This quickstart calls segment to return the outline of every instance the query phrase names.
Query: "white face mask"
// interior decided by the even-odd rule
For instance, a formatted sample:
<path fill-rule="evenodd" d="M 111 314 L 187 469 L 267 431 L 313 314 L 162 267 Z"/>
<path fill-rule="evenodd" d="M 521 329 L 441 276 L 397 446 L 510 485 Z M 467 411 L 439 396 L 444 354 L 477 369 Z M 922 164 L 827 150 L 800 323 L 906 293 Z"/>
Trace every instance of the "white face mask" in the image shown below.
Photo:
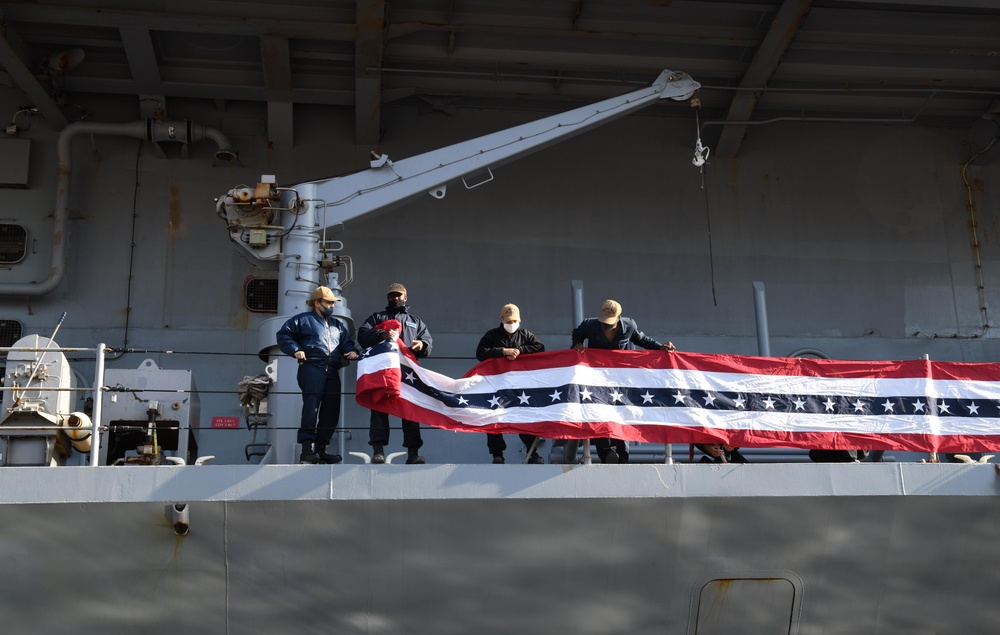
<path fill-rule="evenodd" d="M 503 327 L 506 331 L 511 334 L 518 330 L 519 326 L 519 322 L 515 322 L 511 323 L 503 323 Z"/>

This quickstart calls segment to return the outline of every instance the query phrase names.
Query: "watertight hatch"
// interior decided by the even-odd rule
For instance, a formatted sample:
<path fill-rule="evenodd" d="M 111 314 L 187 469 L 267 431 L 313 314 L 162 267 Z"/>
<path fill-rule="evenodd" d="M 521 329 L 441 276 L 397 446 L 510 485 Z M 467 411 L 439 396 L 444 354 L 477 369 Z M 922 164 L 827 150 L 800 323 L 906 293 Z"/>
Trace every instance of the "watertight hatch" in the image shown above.
<path fill-rule="evenodd" d="M 693 609 L 688 632 L 701 635 L 729 634 L 738 632 L 762 635 L 791 635 L 798 632 L 798 604 L 801 596 L 798 578 L 788 573 L 756 572 L 752 573 L 718 575 L 699 584 L 693 590 Z"/>

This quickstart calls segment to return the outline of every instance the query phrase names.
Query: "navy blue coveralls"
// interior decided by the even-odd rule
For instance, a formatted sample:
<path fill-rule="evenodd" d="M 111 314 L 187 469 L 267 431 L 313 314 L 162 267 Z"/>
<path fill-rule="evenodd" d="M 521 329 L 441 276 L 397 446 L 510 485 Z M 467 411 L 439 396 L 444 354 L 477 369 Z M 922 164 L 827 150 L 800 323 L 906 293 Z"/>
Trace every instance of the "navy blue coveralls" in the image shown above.
<path fill-rule="evenodd" d="M 300 363 L 297 374 L 297 380 L 302 393 L 303 404 L 300 425 L 297 435 L 298 444 L 313 442 L 318 446 L 328 446 L 340 419 L 341 383 L 339 371 L 345 365 L 344 354 L 350 352 L 360 352 L 344 325 L 335 317 L 322 318 L 313 310 L 292 316 L 279 330 L 276 337 L 280 350 L 291 357 L 299 350 L 304 350 L 307 359 Z"/>

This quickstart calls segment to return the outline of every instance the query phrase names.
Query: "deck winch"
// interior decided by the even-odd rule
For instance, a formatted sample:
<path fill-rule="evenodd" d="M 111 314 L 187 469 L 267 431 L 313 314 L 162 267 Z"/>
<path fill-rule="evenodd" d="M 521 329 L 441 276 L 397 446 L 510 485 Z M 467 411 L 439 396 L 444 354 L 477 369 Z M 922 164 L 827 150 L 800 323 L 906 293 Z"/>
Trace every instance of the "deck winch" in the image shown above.
<path fill-rule="evenodd" d="M 0 420 L 0 466 L 37 466 L 65 464 L 74 449 L 84 453 L 90 450 L 91 423 L 88 414 L 73 407 L 74 401 L 75 378 L 65 356 L 50 338 L 30 334 L 17 341 L 8 354 L 4 381 L 3 408 Z"/>
<path fill-rule="evenodd" d="M 192 429 L 198 427 L 200 406 L 195 389 L 191 371 L 160 369 L 152 359 L 146 359 L 135 369 L 110 369 L 105 372 L 105 384 L 108 388 L 102 394 L 102 441 L 100 445 L 100 464 L 155 465 L 173 463 L 192 464 L 197 454 L 197 445 Z"/>

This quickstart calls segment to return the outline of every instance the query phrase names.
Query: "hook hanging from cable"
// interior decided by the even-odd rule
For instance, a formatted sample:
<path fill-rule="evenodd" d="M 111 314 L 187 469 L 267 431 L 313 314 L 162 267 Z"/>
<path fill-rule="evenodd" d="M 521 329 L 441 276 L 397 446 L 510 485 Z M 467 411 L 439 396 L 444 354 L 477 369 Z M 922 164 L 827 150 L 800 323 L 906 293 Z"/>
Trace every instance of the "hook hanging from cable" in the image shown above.
<path fill-rule="evenodd" d="M 709 148 L 704 146 L 700 137 L 700 122 L 698 113 L 701 107 L 700 99 L 696 98 L 691 100 L 691 108 L 694 109 L 696 118 L 696 132 L 697 136 L 694 153 L 692 161 L 693 165 L 698 166 L 703 177 L 704 177 L 703 166 L 707 163 L 710 152 Z M 702 189 L 704 189 L 704 180 L 703 178 Z"/>
<path fill-rule="evenodd" d="M 702 144 L 700 137 L 699 137 L 696 142 L 694 157 L 691 162 L 696 166 L 701 167 L 706 163 L 711 150 Z"/>
<path fill-rule="evenodd" d="M 708 243 L 709 270 L 712 294 L 713 306 L 717 306 L 716 290 L 714 276 L 714 252 L 712 240 L 711 223 L 709 203 L 709 194 L 705 186 L 705 167 L 711 150 L 703 144 L 700 137 L 700 123 L 698 113 L 701 107 L 700 99 L 695 98 L 691 100 L 691 107 L 695 111 L 697 136 L 692 164 L 700 168 L 701 184 L 700 189 L 704 192 Z"/>

